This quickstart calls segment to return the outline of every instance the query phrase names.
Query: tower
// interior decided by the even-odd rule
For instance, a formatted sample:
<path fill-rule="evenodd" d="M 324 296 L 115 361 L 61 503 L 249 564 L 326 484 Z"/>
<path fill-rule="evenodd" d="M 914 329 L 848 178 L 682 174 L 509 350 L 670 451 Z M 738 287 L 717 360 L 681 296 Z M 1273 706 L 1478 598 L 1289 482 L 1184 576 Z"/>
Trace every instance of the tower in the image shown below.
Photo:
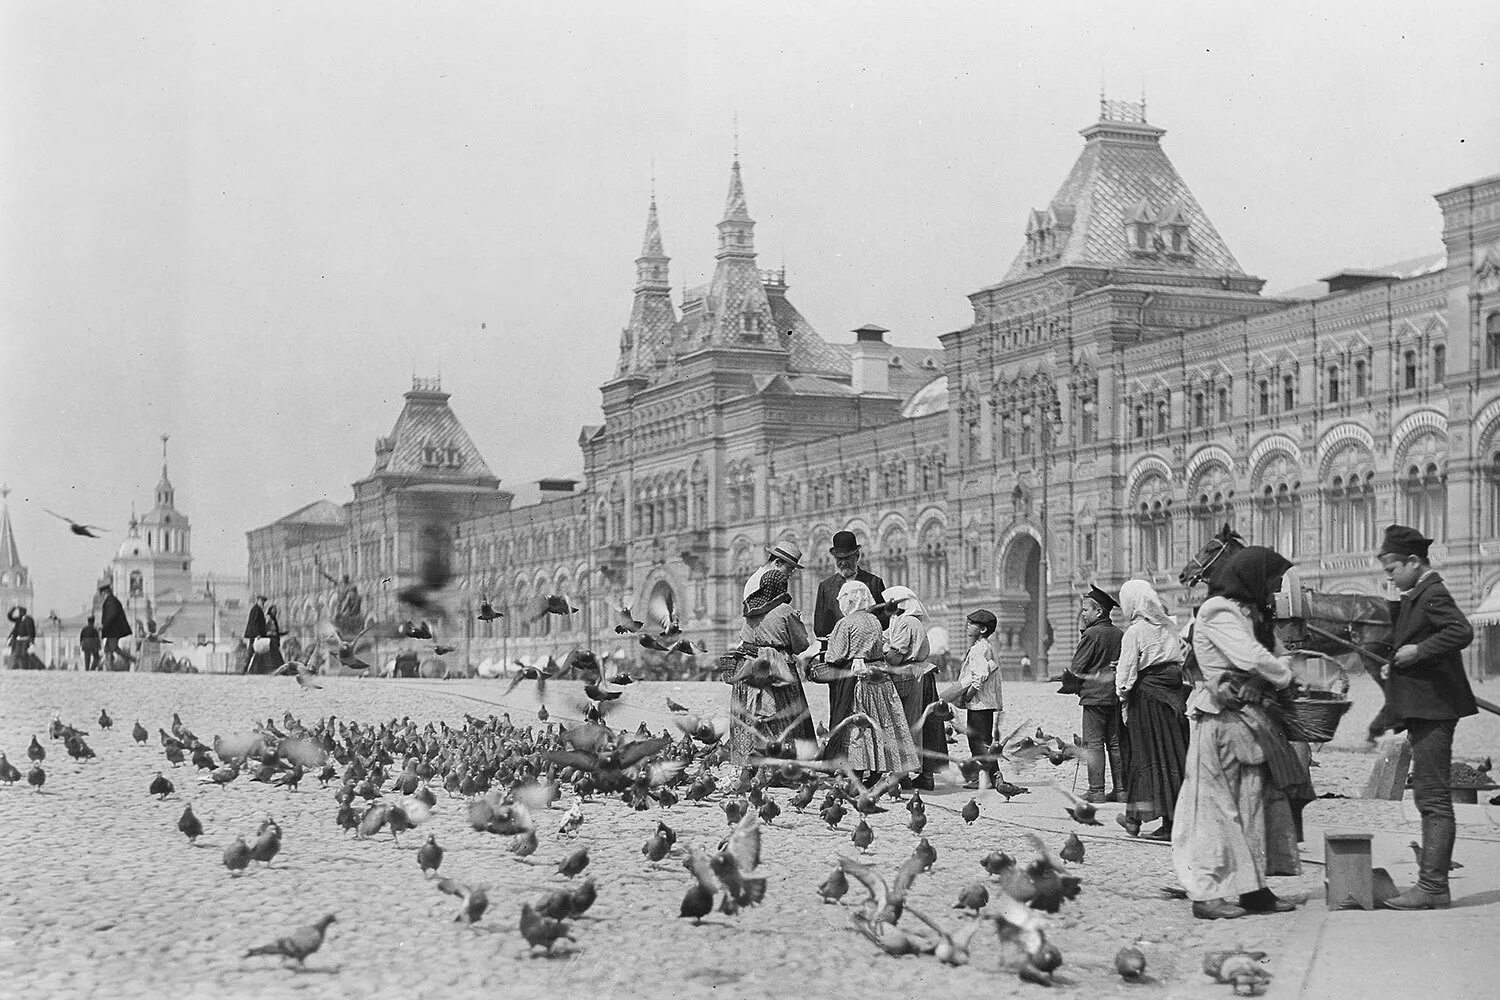
<path fill-rule="evenodd" d="M 729 188 L 723 217 L 717 225 L 718 239 L 715 270 L 708 287 L 704 305 L 706 316 L 698 335 L 701 344 L 782 348 L 781 339 L 761 274 L 757 267 L 753 233 L 755 222 L 749 215 L 738 156 L 732 163 Z"/>
<path fill-rule="evenodd" d="M 167 447 L 169 435 L 161 434 L 163 462 L 160 479 L 155 488 L 153 507 L 137 520 L 133 516 L 130 532 L 117 557 L 114 575 L 117 593 L 123 596 L 131 592 L 131 572 L 139 572 L 143 596 L 159 603 L 165 597 L 185 599 L 192 595 L 191 578 L 191 532 L 189 519 L 175 508 L 175 489 L 169 477 Z"/>
<path fill-rule="evenodd" d="M 629 325 L 622 331 L 617 376 L 651 369 L 669 362 L 673 348 L 672 333 L 677 319 L 670 292 L 669 267 L 670 258 L 665 254 L 658 217 L 657 203 L 653 194 L 650 204 L 641 253 L 636 260 L 636 281 Z"/>
<path fill-rule="evenodd" d="M 28 568 L 20 559 L 14 536 L 8 505 L 9 486 L 0 486 L 0 603 L 6 611 L 19 605 L 33 611 L 33 590 Z"/>

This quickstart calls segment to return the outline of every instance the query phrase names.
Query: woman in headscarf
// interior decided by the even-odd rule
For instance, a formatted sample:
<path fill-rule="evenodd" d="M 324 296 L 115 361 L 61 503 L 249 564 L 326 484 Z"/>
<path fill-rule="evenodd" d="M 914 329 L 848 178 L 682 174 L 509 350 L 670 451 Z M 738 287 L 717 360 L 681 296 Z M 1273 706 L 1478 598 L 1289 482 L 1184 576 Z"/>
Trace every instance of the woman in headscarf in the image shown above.
<path fill-rule="evenodd" d="M 1272 649 L 1272 601 L 1291 562 L 1267 547 L 1251 546 L 1229 558 L 1209 582 L 1210 596 L 1197 613 L 1192 646 L 1204 678 L 1186 702 L 1191 727 L 1184 780 L 1175 809 L 1172 839 L 1175 869 L 1193 904 L 1194 916 L 1204 919 L 1234 918 L 1249 912 L 1287 912 L 1296 905 L 1275 895 L 1266 885 L 1265 875 L 1300 873 L 1289 795 L 1311 797 L 1311 785 L 1274 714 L 1278 692 L 1289 691 L 1295 679 L 1290 656 L 1278 656 Z"/>
<path fill-rule="evenodd" d="M 904 774 L 920 770 L 921 764 L 901 699 L 896 692 L 893 669 L 884 662 L 881 624 L 871 610 L 876 600 L 862 581 L 848 580 L 837 593 L 841 615 L 829 638 L 825 661 L 828 669 L 849 670 L 855 679 L 853 712 L 867 714 L 874 726 L 849 727 L 846 756 L 849 767 L 858 772 L 868 772 L 862 779 L 871 788 L 885 772 Z"/>
<path fill-rule="evenodd" d="M 895 608 L 885 638 L 887 665 L 898 669 L 896 685 L 922 764 L 913 776 L 912 787 L 929 792 L 935 788 L 934 776 L 948 761 L 944 717 L 952 717 L 945 704 L 932 711 L 927 710 L 939 700 L 934 672 L 925 669 L 930 650 L 925 608 L 912 590 L 904 586 L 892 586 L 883 590 L 882 599 Z"/>
<path fill-rule="evenodd" d="M 816 741 L 815 734 L 795 657 L 809 647 L 806 629 L 799 615 L 790 605 L 786 572 L 778 568 L 762 571 L 758 589 L 745 601 L 739 663 L 729 679 L 733 685 L 731 698 L 730 761 L 744 768 L 752 757 L 784 754 L 785 746 L 794 740 Z"/>
<path fill-rule="evenodd" d="M 1148 581 L 1131 579 L 1120 588 L 1119 602 L 1126 624 L 1114 679 L 1125 722 L 1126 810 L 1117 816 L 1117 821 L 1134 837 L 1143 823 L 1161 818 L 1161 827 L 1147 836 L 1152 839 L 1171 840 L 1173 814 L 1182 784 L 1190 736 L 1182 669 L 1186 646 L 1174 631 L 1161 599 Z"/>

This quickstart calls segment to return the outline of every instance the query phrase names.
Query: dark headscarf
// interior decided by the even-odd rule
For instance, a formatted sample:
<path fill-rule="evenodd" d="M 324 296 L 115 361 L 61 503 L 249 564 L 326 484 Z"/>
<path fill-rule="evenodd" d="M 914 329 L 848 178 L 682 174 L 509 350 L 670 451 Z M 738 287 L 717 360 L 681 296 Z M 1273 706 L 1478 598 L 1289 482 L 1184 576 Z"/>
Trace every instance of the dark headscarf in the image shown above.
<path fill-rule="evenodd" d="M 1284 574 L 1294 564 L 1274 550 L 1263 546 L 1250 546 L 1231 556 L 1211 576 L 1208 582 L 1210 594 L 1229 598 L 1252 606 L 1258 613 L 1254 626 L 1256 637 L 1267 649 L 1274 649 L 1275 640 L 1271 622 L 1274 618 L 1273 593 L 1270 588 L 1271 582 Z"/>
<path fill-rule="evenodd" d="M 765 570 L 761 575 L 757 591 L 742 603 L 745 617 L 759 617 L 778 605 L 790 600 L 787 590 L 787 574 L 779 568 Z"/>

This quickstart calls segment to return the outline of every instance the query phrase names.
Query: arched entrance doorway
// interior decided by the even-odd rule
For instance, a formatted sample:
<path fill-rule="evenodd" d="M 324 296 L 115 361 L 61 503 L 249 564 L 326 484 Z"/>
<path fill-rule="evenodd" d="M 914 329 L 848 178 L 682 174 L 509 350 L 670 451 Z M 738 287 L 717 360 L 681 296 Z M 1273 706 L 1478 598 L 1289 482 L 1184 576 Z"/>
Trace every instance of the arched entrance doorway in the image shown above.
<path fill-rule="evenodd" d="M 1038 540 L 1025 532 L 1016 535 L 1005 548 L 1000 565 L 999 596 L 996 612 L 998 619 L 997 640 L 1002 648 L 1002 663 L 1011 666 L 1018 664 L 1022 656 L 1030 657 L 1034 673 L 1041 670 L 1045 662 L 1043 656 L 1045 636 L 1042 605 L 1041 552 Z"/>

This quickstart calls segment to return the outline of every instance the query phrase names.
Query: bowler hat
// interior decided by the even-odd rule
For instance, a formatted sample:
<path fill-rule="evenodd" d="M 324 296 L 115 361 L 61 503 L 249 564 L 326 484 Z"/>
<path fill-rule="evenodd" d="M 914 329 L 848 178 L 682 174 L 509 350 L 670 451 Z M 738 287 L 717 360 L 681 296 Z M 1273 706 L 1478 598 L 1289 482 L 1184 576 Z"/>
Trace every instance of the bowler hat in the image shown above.
<path fill-rule="evenodd" d="M 1107 618 L 1118 605 L 1116 600 L 1096 585 L 1091 586 L 1085 597 L 1094 601 L 1100 608 Z"/>
<path fill-rule="evenodd" d="M 108 581 L 104 581 L 99 584 L 97 588 L 98 593 L 112 590 L 112 582 Z"/>
<path fill-rule="evenodd" d="M 798 545 L 790 541 L 784 541 L 766 549 L 767 554 L 772 557 L 789 563 L 795 568 L 803 568 L 801 562 L 802 554 Z"/>
<path fill-rule="evenodd" d="M 984 636 L 992 635 L 997 627 L 997 618 L 993 613 L 985 609 L 976 609 L 967 616 L 967 621 L 980 627 Z"/>
<path fill-rule="evenodd" d="M 1425 537 L 1416 528 L 1400 525 L 1391 525 L 1386 528 L 1382 545 L 1377 556 L 1394 555 L 1404 558 L 1415 555 L 1423 559 L 1427 558 L 1429 548 L 1433 540 Z"/>
<path fill-rule="evenodd" d="M 834 534 L 830 551 L 835 558 L 841 558 L 853 555 L 858 555 L 861 551 L 861 547 L 854 533 L 847 530 L 842 530 Z"/>

